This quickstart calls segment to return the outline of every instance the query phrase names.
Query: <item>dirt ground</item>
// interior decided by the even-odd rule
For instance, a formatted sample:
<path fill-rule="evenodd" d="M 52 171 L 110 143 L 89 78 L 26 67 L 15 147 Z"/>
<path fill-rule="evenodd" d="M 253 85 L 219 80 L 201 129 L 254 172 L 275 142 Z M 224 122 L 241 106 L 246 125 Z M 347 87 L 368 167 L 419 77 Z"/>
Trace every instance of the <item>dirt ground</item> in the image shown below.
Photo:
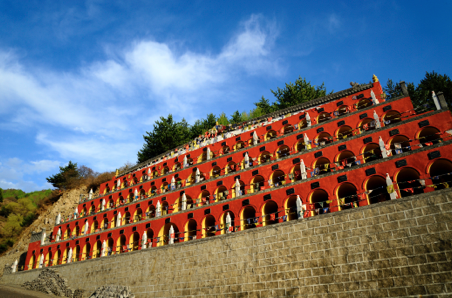
<path fill-rule="evenodd" d="M 54 297 L 56 296 L 46 294 L 39 292 L 35 291 L 31 291 L 26 289 L 14 286 L 8 286 L 0 284 L 0 297 L 3 298 L 47 298 Z"/>

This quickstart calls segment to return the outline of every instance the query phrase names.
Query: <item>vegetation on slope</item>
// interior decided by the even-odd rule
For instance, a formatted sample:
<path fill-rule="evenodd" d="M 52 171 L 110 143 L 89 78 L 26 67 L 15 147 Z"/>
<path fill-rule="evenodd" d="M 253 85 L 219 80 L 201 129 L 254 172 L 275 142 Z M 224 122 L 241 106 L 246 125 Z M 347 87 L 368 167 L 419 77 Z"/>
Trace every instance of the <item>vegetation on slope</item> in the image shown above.
<path fill-rule="evenodd" d="M 6 251 L 16 243 L 24 229 L 31 225 L 36 218 L 43 212 L 59 199 L 63 191 L 66 191 L 84 186 L 90 189 L 96 190 L 101 183 L 108 181 L 113 177 L 114 172 L 98 173 L 85 166 L 77 167 L 77 164 L 69 161 L 68 165 L 61 167 L 59 172 L 47 178 L 47 181 L 53 185 L 56 189 L 51 189 L 26 193 L 21 190 L 12 189 L 4 190 L 0 190 L 0 255 Z"/>

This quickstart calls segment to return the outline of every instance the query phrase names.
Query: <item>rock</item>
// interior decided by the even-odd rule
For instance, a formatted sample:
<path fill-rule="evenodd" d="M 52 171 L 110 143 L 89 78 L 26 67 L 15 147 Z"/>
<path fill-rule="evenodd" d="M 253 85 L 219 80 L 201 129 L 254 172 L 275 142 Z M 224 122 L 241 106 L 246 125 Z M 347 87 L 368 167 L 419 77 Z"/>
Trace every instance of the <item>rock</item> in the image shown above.
<path fill-rule="evenodd" d="M 67 280 L 62 278 L 56 271 L 47 268 L 42 270 L 38 277 L 34 281 L 24 283 L 23 287 L 30 290 L 39 291 L 44 293 L 53 295 L 61 297 L 67 297 L 78 298 L 83 296 L 83 291 L 78 289 L 79 290 L 74 291 L 67 286 Z"/>
<path fill-rule="evenodd" d="M 129 287 L 120 286 L 116 285 L 112 285 L 110 286 L 102 286 L 96 289 L 93 294 L 91 294 L 90 298 L 133 298 L 136 296 L 132 294 L 131 295 Z"/>

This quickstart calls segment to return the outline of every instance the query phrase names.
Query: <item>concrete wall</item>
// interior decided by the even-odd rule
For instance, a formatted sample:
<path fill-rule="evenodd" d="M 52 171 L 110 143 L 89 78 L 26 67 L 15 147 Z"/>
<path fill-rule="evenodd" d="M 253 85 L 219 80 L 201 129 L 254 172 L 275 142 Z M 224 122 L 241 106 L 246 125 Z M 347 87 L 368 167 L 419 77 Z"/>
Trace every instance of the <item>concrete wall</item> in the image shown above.
<path fill-rule="evenodd" d="M 86 294 L 93 292 L 96 287 L 109 284 L 128 285 L 137 297 L 185 297 L 189 296 L 230 297 L 291 297 L 299 295 L 305 297 L 393 297 L 426 295 L 430 297 L 452 296 L 452 191 L 445 189 L 440 191 L 348 210 L 215 237 L 128 253 L 66 265 L 52 267 L 68 280 L 68 285 L 74 289 L 84 289 Z M 41 269 L 37 269 L 3 276 L 0 283 L 20 284 L 36 278 Z"/>

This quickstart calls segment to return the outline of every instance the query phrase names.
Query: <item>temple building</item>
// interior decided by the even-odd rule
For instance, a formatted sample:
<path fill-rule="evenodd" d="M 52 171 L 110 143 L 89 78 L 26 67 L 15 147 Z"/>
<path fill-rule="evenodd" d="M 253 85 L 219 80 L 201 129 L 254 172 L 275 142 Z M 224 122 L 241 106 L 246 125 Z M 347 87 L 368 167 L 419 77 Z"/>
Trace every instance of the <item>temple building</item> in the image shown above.
<path fill-rule="evenodd" d="M 386 100 L 379 80 L 374 75 L 373 83 L 363 84 L 285 109 L 230 127 L 218 125 L 202 138 L 153 158 L 115 176 L 112 180 L 100 185 L 98 197 L 91 192 L 81 198 L 78 206 L 69 218 L 57 217 L 53 230 L 34 233 L 30 242 L 24 270 L 29 270 L 120 254 L 201 239 L 280 223 L 285 221 L 300 220 L 352 208 L 365 208 L 369 205 L 450 187 L 452 177 L 452 117 L 442 93 L 433 94 L 434 106 L 414 107 L 408 94 L 405 83 L 401 82 L 402 96 Z"/>

